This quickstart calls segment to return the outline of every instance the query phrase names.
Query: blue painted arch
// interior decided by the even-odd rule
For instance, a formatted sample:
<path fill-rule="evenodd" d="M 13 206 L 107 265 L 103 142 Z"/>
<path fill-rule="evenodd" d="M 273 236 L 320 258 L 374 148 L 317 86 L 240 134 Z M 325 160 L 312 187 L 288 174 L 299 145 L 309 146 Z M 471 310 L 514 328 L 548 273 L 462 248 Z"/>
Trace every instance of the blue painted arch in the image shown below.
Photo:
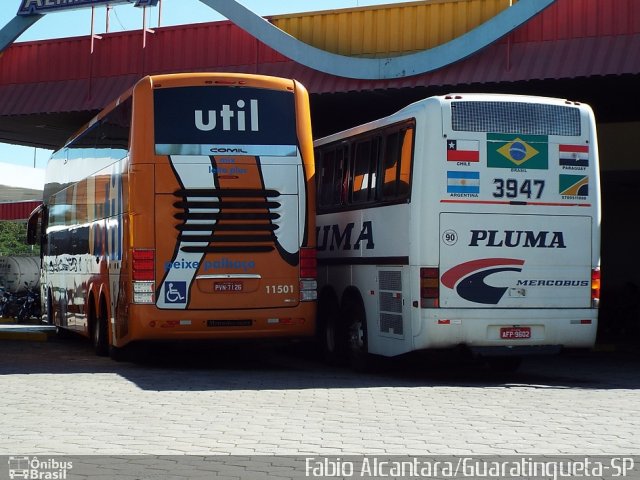
<path fill-rule="evenodd" d="M 219 12 L 238 26 L 268 46 L 298 63 L 322 72 L 346 78 L 374 80 L 400 78 L 426 73 L 464 59 L 501 38 L 533 17 L 552 4 L 556 0 L 521 0 L 481 25 L 459 37 L 439 46 L 412 54 L 376 59 L 345 56 L 325 51 L 304 43 L 288 34 L 240 4 L 235 0 L 199 0 L 203 3 Z"/>
<path fill-rule="evenodd" d="M 240 4 L 235 0 L 199 0 L 204 4 L 217 11 L 254 37 L 270 47 L 296 62 L 318 71 L 346 78 L 374 80 L 400 78 L 430 72 L 466 58 L 501 38 L 533 17 L 552 4 L 556 0 L 520 0 L 514 5 L 504 10 L 486 22 L 465 34 L 437 47 L 411 54 L 376 59 L 345 56 L 336 54 L 319 49 L 298 40 Z M 16 17 L 0 31 L 0 52 L 9 45 L 21 34 L 43 16 L 39 15 L 22 15 Z"/>

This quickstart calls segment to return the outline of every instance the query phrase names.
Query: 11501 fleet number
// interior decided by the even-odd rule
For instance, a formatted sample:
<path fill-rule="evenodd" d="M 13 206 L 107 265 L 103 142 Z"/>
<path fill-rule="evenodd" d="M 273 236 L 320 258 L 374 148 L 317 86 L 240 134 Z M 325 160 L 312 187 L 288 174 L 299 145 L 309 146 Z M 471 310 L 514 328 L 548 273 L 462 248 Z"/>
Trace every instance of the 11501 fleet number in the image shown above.
<path fill-rule="evenodd" d="M 283 284 L 280 284 L 276 285 L 267 285 L 266 288 L 266 293 L 269 294 L 287 294 L 294 293 L 294 286 L 292 285 Z"/>

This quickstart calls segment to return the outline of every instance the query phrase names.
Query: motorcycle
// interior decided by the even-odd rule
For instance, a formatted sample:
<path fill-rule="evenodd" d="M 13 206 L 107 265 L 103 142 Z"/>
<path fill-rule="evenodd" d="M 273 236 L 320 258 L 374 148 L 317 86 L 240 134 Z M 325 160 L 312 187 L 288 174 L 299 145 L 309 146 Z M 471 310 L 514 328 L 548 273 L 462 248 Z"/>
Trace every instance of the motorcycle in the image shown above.
<path fill-rule="evenodd" d="M 16 311 L 16 299 L 14 294 L 8 291 L 7 291 L 5 287 L 0 287 L 0 318 L 14 318 Z"/>
<path fill-rule="evenodd" d="M 40 309 L 39 292 L 38 292 L 32 288 L 28 287 L 26 292 L 20 300 L 21 300 L 16 317 L 18 323 L 24 322 L 34 317 L 40 317 Z"/>

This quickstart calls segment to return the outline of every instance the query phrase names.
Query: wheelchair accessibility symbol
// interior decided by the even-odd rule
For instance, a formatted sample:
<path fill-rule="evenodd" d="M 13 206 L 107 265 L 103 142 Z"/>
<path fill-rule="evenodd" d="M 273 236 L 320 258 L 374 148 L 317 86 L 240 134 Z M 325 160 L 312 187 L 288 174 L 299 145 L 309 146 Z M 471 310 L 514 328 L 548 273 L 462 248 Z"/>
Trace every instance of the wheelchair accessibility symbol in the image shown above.
<path fill-rule="evenodd" d="M 179 303 L 186 303 L 186 282 L 182 281 L 172 281 L 167 284 L 165 288 L 165 302 L 174 304 Z"/>

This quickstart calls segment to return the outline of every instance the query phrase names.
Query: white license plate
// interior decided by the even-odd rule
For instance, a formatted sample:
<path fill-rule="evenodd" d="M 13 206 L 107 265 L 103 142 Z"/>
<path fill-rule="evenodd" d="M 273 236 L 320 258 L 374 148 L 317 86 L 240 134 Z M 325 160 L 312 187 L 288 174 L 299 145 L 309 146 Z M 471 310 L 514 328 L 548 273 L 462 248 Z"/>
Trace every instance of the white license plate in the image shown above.
<path fill-rule="evenodd" d="M 243 292 L 243 282 L 239 281 L 229 281 L 225 282 L 214 282 L 214 292 Z"/>

